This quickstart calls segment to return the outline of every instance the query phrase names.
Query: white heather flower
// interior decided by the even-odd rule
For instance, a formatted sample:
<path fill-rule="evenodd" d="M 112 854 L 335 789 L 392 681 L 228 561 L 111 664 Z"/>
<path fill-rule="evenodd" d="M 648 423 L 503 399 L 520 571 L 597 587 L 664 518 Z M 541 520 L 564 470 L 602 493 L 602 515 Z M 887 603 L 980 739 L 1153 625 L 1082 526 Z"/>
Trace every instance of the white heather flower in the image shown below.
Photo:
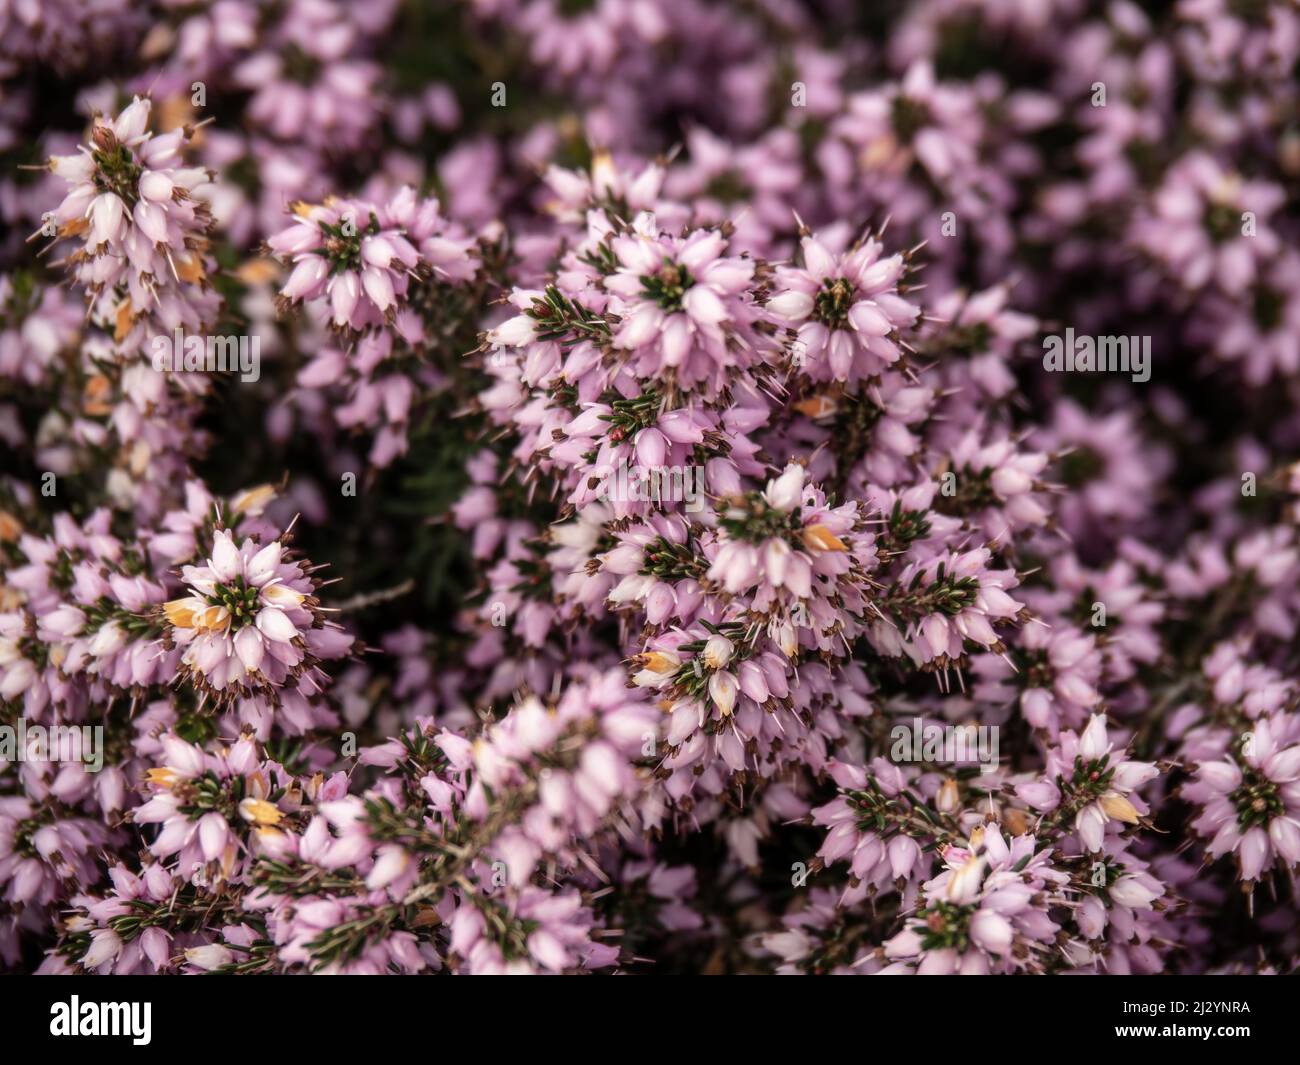
<path fill-rule="evenodd" d="M 101 929 L 92 934 L 91 946 L 80 962 L 87 969 L 97 969 L 116 957 L 122 948 L 122 943 L 117 933 L 109 929 Z"/>
<path fill-rule="evenodd" d="M 228 530 L 216 530 L 210 560 L 204 565 L 183 567 L 182 576 L 192 594 L 165 603 L 164 613 L 172 640 L 183 649 L 182 666 L 199 687 L 223 696 L 283 688 L 311 663 L 310 656 L 321 633 L 322 618 L 312 595 L 315 587 L 300 563 L 285 561 L 283 546 L 278 540 L 262 546 L 248 538 L 238 545 Z"/>
<path fill-rule="evenodd" d="M 62 237 L 82 237 L 83 251 L 66 259 L 73 273 L 88 293 L 94 313 L 113 325 L 115 342 L 137 349 L 147 341 L 149 324 L 163 336 L 183 322 L 190 328 L 215 320 L 221 298 L 207 280 L 213 262 L 206 249 L 214 217 L 199 191 L 212 185 L 208 171 L 200 167 L 179 167 L 180 153 L 194 133 L 185 127 L 155 136 L 148 131 L 151 101 L 137 98 L 115 119 L 96 117 L 88 144 L 75 156 L 55 156 L 48 161 L 51 172 L 68 183 L 69 189 L 53 215 Z"/>
<path fill-rule="evenodd" d="M 1060 752 L 1053 752 L 1052 765 L 1058 766 L 1067 792 L 1083 803 L 1074 816 L 1074 827 L 1088 852 L 1096 852 L 1102 849 L 1107 825 L 1112 819 L 1127 824 L 1139 824 L 1143 813 L 1130 797 L 1136 789 L 1159 774 L 1154 764 L 1124 759 L 1112 750 L 1103 715 L 1094 715 L 1079 738 L 1068 732 L 1062 735 Z"/>
<path fill-rule="evenodd" d="M 719 634 L 715 634 L 707 641 L 702 653 L 702 660 L 707 667 L 713 670 L 724 669 L 730 661 L 734 652 L 734 646 L 731 640 Z"/>
<path fill-rule="evenodd" d="M 1108 893 L 1112 900 L 1121 905 L 1134 909 L 1142 909 L 1149 908 L 1152 902 L 1158 897 L 1158 893 L 1145 886 L 1136 876 L 1126 875 L 1118 878 L 1108 889 Z"/>
<path fill-rule="evenodd" d="M 411 858 L 404 848 L 393 844 L 387 844 L 379 849 L 374 865 L 366 879 L 366 887 L 371 890 L 378 890 L 388 886 L 404 874 L 411 864 Z"/>
<path fill-rule="evenodd" d="M 769 483 L 763 494 L 768 505 L 783 512 L 790 512 L 801 504 L 805 473 L 804 466 L 792 463 L 778 478 Z"/>
<path fill-rule="evenodd" d="M 710 696 L 723 716 L 730 715 L 734 707 L 738 690 L 738 682 L 733 674 L 723 671 L 719 671 L 712 674 L 710 678 L 708 687 Z"/>
<path fill-rule="evenodd" d="M 203 971 L 211 971 L 230 964 L 234 958 L 233 952 L 228 948 L 219 944 L 209 944 L 198 947 L 187 949 L 184 953 L 185 958 L 188 963 Z"/>
<path fill-rule="evenodd" d="M 643 687 L 663 687 L 671 683 L 681 665 L 681 658 L 677 653 L 670 651 L 650 651 L 637 657 L 642 667 L 633 677 L 634 684 Z"/>

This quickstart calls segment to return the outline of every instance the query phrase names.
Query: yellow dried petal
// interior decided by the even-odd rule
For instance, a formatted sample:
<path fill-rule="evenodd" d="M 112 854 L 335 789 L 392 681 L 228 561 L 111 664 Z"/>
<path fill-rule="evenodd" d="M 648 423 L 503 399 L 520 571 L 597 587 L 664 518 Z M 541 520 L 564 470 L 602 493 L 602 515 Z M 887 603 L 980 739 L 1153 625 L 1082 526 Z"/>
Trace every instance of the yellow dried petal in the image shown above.
<path fill-rule="evenodd" d="M 1110 818 L 1129 824 L 1139 824 L 1139 816 L 1137 810 L 1127 798 L 1117 792 L 1112 791 L 1102 795 L 1099 801 L 1102 809 Z"/>
<path fill-rule="evenodd" d="M 247 284 L 261 284 L 275 281 L 280 275 L 279 267 L 273 260 L 266 258 L 254 258 L 240 265 L 234 273 L 237 278 Z"/>
<path fill-rule="evenodd" d="M 274 805 L 264 800 L 255 798 L 246 798 L 239 803 L 239 810 L 242 817 L 258 826 L 272 826 L 277 824 L 283 819 L 283 813 Z"/>
<path fill-rule="evenodd" d="M 198 255 L 190 256 L 176 257 L 175 264 L 178 278 L 188 283 L 200 283 L 205 280 L 206 276 L 202 260 Z"/>
<path fill-rule="evenodd" d="M 83 412 L 91 416 L 105 416 L 112 412 L 112 406 L 108 399 L 111 389 L 111 384 L 107 377 L 100 375 L 95 375 L 88 379 L 83 390 Z"/>
<path fill-rule="evenodd" d="M 166 789 L 170 789 L 176 781 L 177 777 L 175 770 L 165 767 L 156 767 L 146 771 L 145 778 L 147 783 Z"/>
<path fill-rule="evenodd" d="M 841 552 L 847 550 L 846 545 L 825 526 L 818 524 L 804 528 L 802 535 L 802 540 L 809 549 Z"/>
<path fill-rule="evenodd" d="M 654 651 L 643 653 L 640 657 L 644 668 L 656 673 L 667 673 L 675 671 L 680 663 L 664 652 Z"/>
<path fill-rule="evenodd" d="M 228 628 L 230 619 L 229 612 L 224 606 L 210 606 L 205 609 L 194 614 L 194 627 L 201 631 L 212 632 L 223 632 Z"/>
<path fill-rule="evenodd" d="M 193 122 L 196 113 L 189 97 L 184 95 L 172 95 L 161 100 L 158 110 L 158 127 L 161 132 L 168 132 L 181 128 Z M 201 131 L 198 131 L 193 141 L 195 146 L 201 145 Z"/>
<path fill-rule="evenodd" d="M 129 333 L 134 323 L 131 301 L 126 299 L 118 306 L 115 316 L 115 329 L 114 333 L 115 341 L 121 343 Z"/>
<path fill-rule="evenodd" d="M 6 511 L 0 511 L 0 542 L 14 542 L 22 535 L 23 527 L 15 517 Z"/>
<path fill-rule="evenodd" d="M 1015 808 L 1008 808 L 1002 812 L 1002 823 L 1011 837 L 1027 834 L 1029 828 L 1029 821 L 1023 811 Z"/>
<path fill-rule="evenodd" d="M 192 597 L 185 597 L 169 601 L 164 604 L 164 613 L 169 624 L 176 628 L 189 628 L 194 627 L 194 620 L 196 600 Z"/>
<path fill-rule="evenodd" d="M 270 484 L 263 484 L 245 490 L 232 498 L 230 504 L 233 511 L 254 516 L 258 516 L 267 503 L 276 496 L 276 488 Z"/>
<path fill-rule="evenodd" d="M 837 405 L 834 399 L 827 395 L 819 395 L 799 401 L 793 405 L 795 409 L 806 416 L 815 419 L 826 417 L 834 413 L 837 409 Z"/>
<path fill-rule="evenodd" d="M 175 41 L 175 30 L 171 27 L 160 23 L 154 25 L 147 34 L 140 47 L 140 57 L 147 62 L 157 60 L 165 56 L 174 49 Z"/>

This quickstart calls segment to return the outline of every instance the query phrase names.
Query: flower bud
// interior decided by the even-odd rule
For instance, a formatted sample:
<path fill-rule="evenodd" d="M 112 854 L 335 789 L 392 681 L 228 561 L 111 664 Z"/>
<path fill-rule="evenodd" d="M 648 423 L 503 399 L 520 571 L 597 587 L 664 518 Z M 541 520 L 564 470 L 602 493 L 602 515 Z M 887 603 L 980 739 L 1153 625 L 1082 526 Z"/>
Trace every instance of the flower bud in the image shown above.
<path fill-rule="evenodd" d="M 738 689 L 738 682 L 732 674 L 724 671 L 719 671 L 712 674 L 709 683 L 709 694 L 724 717 L 733 712 Z"/>
<path fill-rule="evenodd" d="M 734 651 L 734 646 L 731 640 L 723 636 L 715 634 L 708 639 L 702 654 L 702 658 L 705 665 L 712 670 L 724 669 L 730 661 Z"/>
<path fill-rule="evenodd" d="M 1102 795 L 1099 800 L 1102 810 L 1110 817 L 1128 824 L 1137 824 L 1140 819 L 1136 809 L 1130 801 L 1118 792 L 1110 791 Z"/>

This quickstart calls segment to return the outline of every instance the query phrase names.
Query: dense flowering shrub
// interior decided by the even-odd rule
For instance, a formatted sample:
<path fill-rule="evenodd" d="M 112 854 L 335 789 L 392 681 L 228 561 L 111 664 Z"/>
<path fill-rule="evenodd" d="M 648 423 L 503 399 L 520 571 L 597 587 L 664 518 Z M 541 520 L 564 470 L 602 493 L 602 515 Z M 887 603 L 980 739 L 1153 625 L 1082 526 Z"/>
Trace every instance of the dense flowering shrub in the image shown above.
<path fill-rule="evenodd" d="M 0 964 L 38 973 L 357 972 L 1181 973 L 1290 971 L 1300 957 L 1300 380 L 1300 13 L 1292 3 L 916 0 L 902 4 L 613 0 L 228 0 L 194 2 L 0 4 L 0 749 Z"/>

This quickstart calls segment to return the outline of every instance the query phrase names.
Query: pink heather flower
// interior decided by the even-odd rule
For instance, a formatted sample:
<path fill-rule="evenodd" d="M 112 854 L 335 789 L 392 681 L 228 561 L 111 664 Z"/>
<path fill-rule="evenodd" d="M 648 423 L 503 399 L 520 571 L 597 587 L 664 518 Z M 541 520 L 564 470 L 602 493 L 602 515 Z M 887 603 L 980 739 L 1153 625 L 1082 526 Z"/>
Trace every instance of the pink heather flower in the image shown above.
<path fill-rule="evenodd" d="M 1083 941 L 1072 941 L 1065 948 L 1072 960 L 1081 965 L 1090 962 L 1098 967 L 1095 971 L 1119 974 L 1161 972 L 1164 966 L 1155 945 L 1162 936 L 1173 933 L 1159 907 L 1169 890 L 1148 863 L 1130 853 L 1124 840 L 1111 836 L 1099 855 L 1090 855 L 1088 862 L 1073 882 L 1081 893 L 1073 912 L 1074 923 Z"/>
<path fill-rule="evenodd" d="M 187 676 L 200 690 L 223 700 L 260 691 L 275 700 L 282 689 L 300 687 L 309 693 L 318 687 L 312 674 L 318 651 L 324 651 L 324 619 L 315 596 L 315 583 L 302 563 L 289 560 L 283 543 L 277 539 L 263 545 L 248 537 L 238 544 L 228 530 L 216 530 L 210 557 L 201 565 L 184 565 L 180 576 L 191 594 L 168 602 L 164 609 L 170 640 L 183 649 L 182 668 Z"/>
<path fill-rule="evenodd" d="M 599 571 L 613 581 L 606 594 L 607 601 L 614 609 L 644 611 L 648 624 L 659 626 L 674 617 L 681 625 L 689 625 L 705 599 L 700 581 L 707 564 L 690 547 L 690 526 L 682 516 L 654 515 L 618 534 L 616 546 L 599 557 Z"/>
<path fill-rule="evenodd" d="M 931 503 L 938 512 L 961 517 L 977 528 L 990 540 L 1006 540 L 1012 531 L 1041 526 L 1048 522 L 1049 512 L 1043 494 L 1047 486 L 1040 477 L 1048 463 L 1048 457 L 1041 453 L 1021 449 L 1015 440 L 1003 437 L 990 438 L 973 429 L 956 441 L 949 451 L 949 470 L 954 478 Z"/>
<path fill-rule="evenodd" d="M 615 261 L 614 271 L 603 279 L 603 287 L 611 295 L 610 308 L 622 321 L 611 340 L 615 348 L 630 352 L 638 376 L 658 377 L 671 369 L 684 388 L 704 384 L 716 391 L 727 369 L 753 357 L 746 331 L 755 314 L 742 298 L 753 278 L 753 262 L 745 258 L 724 256 L 728 240 L 715 229 L 700 229 L 685 237 L 672 237 L 660 230 L 653 215 L 644 212 L 635 219 L 630 232 L 610 238 L 609 247 Z"/>
<path fill-rule="evenodd" d="M 1149 808 L 1136 793 L 1137 789 L 1156 777 L 1159 771 L 1155 764 L 1123 758 L 1124 751 L 1116 752 L 1108 737 L 1104 715 L 1093 715 L 1080 736 L 1070 730 L 1062 733 L 1058 746 L 1049 749 L 1044 779 L 1018 787 L 1018 796 L 1032 807 L 1061 819 L 1072 818 L 1072 826 L 1086 850 L 1092 853 L 1101 850 L 1110 824 L 1117 822 L 1135 826 L 1149 813 Z"/>
<path fill-rule="evenodd" d="M 1180 18 L 1186 21 L 1187 27 L 1180 35 L 1179 42 L 1198 75 L 1213 81 L 1226 80 L 1241 72 L 1281 73 L 1292 69 L 1295 60 L 1300 54 L 1300 19 L 1293 10 L 1283 5 L 1254 17 L 1235 8 L 1223 0 L 1179 0 L 1178 11 Z"/>
<path fill-rule="evenodd" d="M 1142 582 L 1136 567 L 1129 560 L 1119 559 L 1101 570 L 1083 567 L 1075 555 L 1067 553 L 1056 556 L 1051 573 L 1059 591 L 1050 597 L 1052 610 L 1085 620 L 1085 627 L 1100 628 L 1100 649 L 1104 673 L 1108 680 L 1124 681 L 1132 677 L 1139 666 L 1153 664 L 1161 654 L 1157 626 L 1165 614 L 1165 606 L 1154 599 Z M 1100 626 L 1094 625 L 1094 619 L 1105 622 Z"/>
<path fill-rule="evenodd" d="M 1240 295 L 1254 283 L 1262 262 L 1276 254 L 1280 243 L 1268 222 L 1284 198 L 1282 189 L 1266 181 L 1246 180 L 1221 166 L 1212 156 L 1195 150 L 1173 164 L 1151 203 L 1151 213 L 1135 221 L 1134 242 L 1167 268 L 1178 285 L 1193 293 L 1212 285 L 1231 295 Z"/>
<path fill-rule="evenodd" d="M 237 878 L 242 870 L 242 854 L 248 849 L 274 848 L 284 831 L 279 827 L 287 812 L 275 799 L 285 774 L 279 766 L 263 761 L 255 741 L 244 735 L 228 749 L 214 755 L 169 734 L 161 739 L 162 764 L 145 774 L 149 798 L 130 813 L 133 823 L 160 826 L 149 850 L 162 860 L 177 856 L 180 869 L 197 881 L 213 883 Z"/>
<path fill-rule="evenodd" d="M 915 780 L 909 779 L 909 770 L 878 757 L 865 768 L 832 760 L 827 769 L 842 791 L 836 799 L 811 811 L 812 822 L 828 830 L 817 857 L 827 863 L 847 861 L 853 880 L 841 899 L 841 904 L 853 904 L 901 879 L 908 880 L 927 875 L 932 866 L 924 859 L 899 798 Z"/>
<path fill-rule="evenodd" d="M 114 119 L 96 118 L 88 145 L 81 146 L 78 154 L 51 157 L 49 169 L 70 186 L 54 215 L 61 237 L 80 238 L 82 247 L 66 260 L 78 282 L 87 288 L 95 312 L 129 349 L 142 347 L 151 328 L 168 335 L 176 328 L 198 334 L 213 317 L 219 299 L 207 284 L 212 265 L 206 251 L 213 216 L 200 195 L 212 178 L 204 168 L 183 166 L 182 153 L 194 134 L 188 127 L 157 136 L 149 131 L 151 100 L 137 98 Z"/>
<path fill-rule="evenodd" d="M 0 968 L 53 974 L 572 973 L 697 968 L 808 974 L 1278 972 L 1294 967 L 1300 828 L 1300 735 L 1294 650 L 1300 630 L 1298 217 L 1300 13 L 1283 1 L 920 0 L 861 24 L 847 3 L 478 0 L 432 18 L 395 0 L 0 2 L 0 154 L 50 159 L 0 175 L 0 721 L 0 836 Z M 1150 339 L 1151 377 L 1042 373 L 1040 337 L 1065 332 Z M 154 368 L 150 342 L 176 333 L 260 341 L 258 379 Z M 293 514 L 347 583 L 333 602 L 283 530 Z M 429 75 L 411 55 L 476 55 L 487 41 L 499 85 L 454 62 Z M 83 728 L 103 728 L 102 763 L 84 759 Z"/>
<path fill-rule="evenodd" d="M 1105 530 L 1126 522 L 1134 522 L 1150 511 L 1157 483 L 1169 465 L 1165 451 L 1144 444 L 1132 410 L 1122 409 L 1106 414 L 1093 414 L 1068 398 L 1056 403 L 1051 422 L 1034 440 L 1043 451 L 1054 452 L 1055 462 L 1051 478 L 1065 487 L 1058 505 L 1063 526 L 1072 536 L 1083 537 L 1098 526 Z"/>
<path fill-rule="evenodd" d="M 1029 725 L 1055 738 L 1062 728 L 1079 728 L 1085 725 L 1101 699 L 1098 687 L 1101 678 L 1103 658 L 1093 636 L 1062 620 L 1053 619 L 1051 624 L 1035 619 L 1023 626 L 1018 635 L 1014 670 L 1009 662 L 994 656 L 983 656 L 975 666 L 983 684 L 995 675 L 1004 687 L 981 689 L 981 697 L 992 699 L 1005 692 L 1005 687 L 1019 688 L 1019 711 Z"/>
<path fill-rule="evenodd" d="M 1198 306 L 1196 316 L 1189 328 L 1189 336 L 1197 343 L 1211 349 L 1217 358 L 1240 367 L 1245 381 L 1254 386 L 1264 385 L 1274 376 L 1285 379 L 1300 370 L 1300 300 L 1296 293 L 1300 280 L 1300 256 L 1284 251 L 1275 260 L 1262 268 L 1247 297 L 1238 299 L 1215 296 Z"/>
<path fill-rule="evenodd" d="M 356 150 L 373 130 L 382 105 L 378 90 L 382 71 L 378 64 L 357 54 L 364 46 L 367 20 L 379 27 L 390 19 L 393 5 L 387 0 L 366 7 L 367 17 L 348 5 L 320 0 L 292 0 L 265 17 L 254 51 L 231 71 L 236 84 L 254 93 L 247 109 L 248 117 L 275 137 L 333 151 Z"/>
<path fill-rule="evenodd" d="M 0 320 L 0 377 L 30 385 L 48 382 L 57 366 L 59 355 L 76 343 L 83 314 L 75 303 L 60 287 L 47 287 L 20 302 L 11 277 L 3 274 L 0 278 L 0 307 L 7 309 Z"/>
<path fill-rule="evenodd" d="M 754 609 L 765 611 L 774 600 L 791 604 L 814 597 L 814 580 L 834 583 L 851 569 L 855 559 L 853 534 L 857 520 L 856 508 L 851 505 L 833 509 L 827 508 L 824 495 L 814 486 L 805 484 L 806 472 L 803 466 L 792 463 L 780 476 L 768 481 L 765 490 L 731 501 L 719 517 L 722 535 L 706 576 L 733 594 L 753 592 Z"/>
<path fill-rule="evenodd" d="M 519 902 L 504 912 L 493 913 L 494 920 L 489 922 L 477 904 L 466 900 L 455 912 L 451 920 L 451 949 L 454 956 L 463 959 L 463 972 L 474 975 L 523 975 L 541 972 L 556 973 L 612 964 L 618 953 L 593 942 L 591 916 L 576 891 L 551 893 L 529 886 L 521 892 Z M 517 953 L 513 948 L 522 943 L 523 953 Z"/>
<path fill-rule="evenodd" d="M 430 274 L 443 281 L 464 281 L 473 275 L 479 262 L 473 253 L 474 243 L 443 217 L 437 199 L 417 199 L 414 189 L 403 187 L 381 206 L 360 200 L 327 199 L 323 206 L 295 205 L 296 223 L 267 239 L 270 250 L 293 267 L 276 300 L 282 312 L 294 304 L 328 297 L 332 327 L 357 332 L 372 326 L 391 325 L 409 343 L 421 338 L 421 326 L 404 305 L 411 282 L 422 281 Z"/>
<path fill-rule="evenodd" d="M 383 209 L 361 201 L 335 200 L 320 206 L 302 206 L 295 223 L 266 241 L 271 251 L 293 267 L 278 296 L 281 310 L 300 302 L 328 297 L 331 323 L 335 328 L 359 331 L 368 326 L 394 323 L 411 279 L 418 276 L 421 258 L 401 227 L 392 223 Z"/>
<path fill-rule="evenodd" d="M 21 925 L 29 927 L 44 907 L 65 900 L 68 884 L 88 884 L 97 879 L 94 853 L 111 844 L 107 827 L 92 819 L 58 812 L 49 802 L 41 804 L 24 795 L 10 795 L 0 799 L 0 883 L 4 883 L 3 898 L 7 905 L 13 907 Z M 10 934 L 14 928 L 11 924 L 0 938 L 0 951 L 10 965 L 17 961 L 11 954 L 16 943 Z"/>
<path fill-rule="evenodd" d="M 552 165 L 543 173 L 543 181 L 556 199 L 547 206 L 562 220 L 568 222 L 581 222 L 586 219 L 588 208 L 609 204 L 624 204 L 636 214 L 656 209 L 665 175 L 664 167 L 652 161 L 635 172 L 619 168 L 608 152 L 599 151 L 594 154 L 589 174 Z"/>
<path fill-rule="evenodd" d="M 616 0 L 597 0 L 589 10 L 575 9 L 553 0 L 525 0 L 518 15 L 518 28 L 531 45 L 531 57 L 539 68 L 570 76 L 580 73 L 603 74 L 618 55 L 623 38 L 630 34 L 645 46 L 652 46 L 666 34 L 665 16 L 655 5 L 621 3 Z"/>
<path fill-rule="evenodd" d="M 572 834 L 587 836 L 637 791 L 639 776 L 633 762 L 639 757 L 647 727 L 653 731 L 654 709 L 627 691 L 623 677 L 615 671 L 570 687 L 558 704 L 549 710 L 537 699 L 524 700 L 501 725 L 488 730 L 474 746 L 473 756 L 478 778 L 471 790 L 470 803 L 477 789 L 486 788 L 497 794 L 537 778 L 537 804 L 520 818 L 519 827 L 506 829 L 498 836 L 492 851 L 506 863 L 511 884 L 526 884 L 537 862 L 546 854 L 563 853 Z M 586 733 L 587 739 L 576 749 L 574 737 Z"/>
<path fill-rule="evenodd" d="M 961 661 L 969 645 L 1001 652 L 1004 646 L 994 626 L 1020 617 L 1024 606 L 1007 593 L 1019 583 L 1013 571 L 991 568 L 992 554 L 986 547 L 956 554 L 936 555 L 921 562 L 911 562 L 903 569 L 892 592 L 879 603 L 881 616 L 870 624 L 871 641 L 884 654 L 896 657 L 906 653 L 917 666 L 942 670 Z"/>
<path fill-rule="evenodd" d="M 885 955 L 895 963 L 883 972 L 914 972 L 918 974 L 976 974 L 1042 971 L 1059 928 L 1048 909 L 1062 902 L 1069 876 L 1053 867 L 1049 849 L 1039 849 L 1034 836 L 1018 835 L 1008 842 L 995 824 L 976 830 L 968 847 L 950 846 L 944 853 L 945 870 L 923 886 L 923 901 L 902 932 L 885 942 Z"/>
<path fill-rule="evenodd" d="M 817 381 L 836 381 L 854 384 L 897 362 L 902 355 L 900 335 L 915 325 L 921 310 L 899 295 L 898 284 L 906 269 L 905 259 L 900 253 L 882 259 L 883 244 L 866 236 L 845 254 L 836 255 L 814 236 L 805 236 L 801 241 L 803 268 L 778 267 L 773 292 L 764 309 L 775 321 L 791 326 L 796 332 L 790 343 L 794 367 Z"/>
<path fill-rule="evenodd" d="M 1235 856 L 1243 882 L 1254 884 L 1275 862 L 1290 870 L 1300 863 L 1300 737 L 1294 715 L 1282 713 L 1260 718 L 1252 724 L 1250 732 L 1221 759 L 1203 761 L 1195 767 L 1193 780 L 1183 786 L 1182 795 L 1203 808 L 1191 827 L 1207 841 L 1207 853 L 1212 859 L 1230 853 Z"/>

